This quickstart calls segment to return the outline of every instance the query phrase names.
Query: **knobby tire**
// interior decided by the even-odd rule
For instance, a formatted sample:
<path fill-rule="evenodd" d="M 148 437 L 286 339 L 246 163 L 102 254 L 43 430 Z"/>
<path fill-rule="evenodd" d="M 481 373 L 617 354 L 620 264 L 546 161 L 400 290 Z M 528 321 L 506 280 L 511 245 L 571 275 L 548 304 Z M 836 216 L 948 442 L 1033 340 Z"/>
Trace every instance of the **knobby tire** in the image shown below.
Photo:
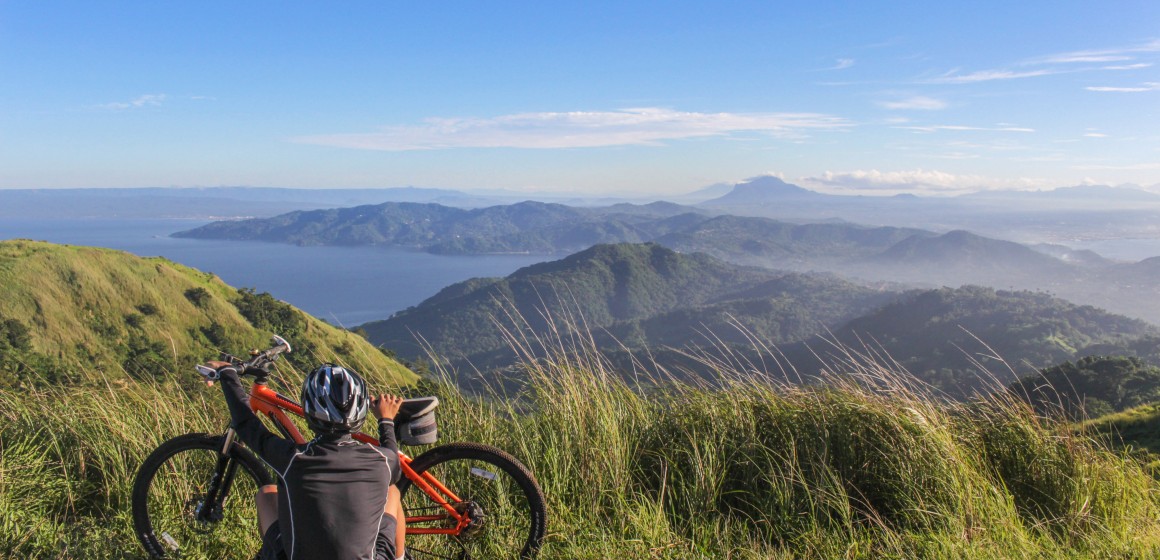
<path fill-rule="evenodd" d="M 419 535 L 408 533 L 406 545 L 408 557 L 417 560 L 435 560 L 448 558 L 466 560 L 518 558 L 524 560 L 534 558 L 541 546 L 546 524 L 546 508 L 544 496 L 532 473 L 514 457 L 497 448 L 475 443 L 453 443 L 431 449 L 415 458 L 410 467 L 420 474 L 429 471 L 465 502 L 462 507 L 475 507 L 485 515 L 484 522 L 472 535 L 453 537 L 442 535 Z M 397 484 L 408 517 L 443 513 L 441 509 L 420 489 L 405 477 Z M 440 524 L 408 524 L 409 531 L 419 526 L 432 527 Z M 449 519 L 442 526 L 454 525 Z"/>
<path fill-rule="evenodd" d="M 233 474 L 225 494 L 215 502 L 224 506 L 220 509 L 205 509 L 204 497 L 222 454 L 223 436 L 198 433 L 192 433 L 176 437 L 163 443 L 147 457 L 139 469 L 133 485 L 131 504 L 135 532 L 148 554 L 153 558 L 253 558 L 261 544 L 256 518 L 255 497 L 258 487 L 272 483 L 270 475 L 262 462 L 236 442 L 232 444 L 226 462 L 226 474 Z M 212 521 L 198 520 L 196 511 L 213 511 Z"/>

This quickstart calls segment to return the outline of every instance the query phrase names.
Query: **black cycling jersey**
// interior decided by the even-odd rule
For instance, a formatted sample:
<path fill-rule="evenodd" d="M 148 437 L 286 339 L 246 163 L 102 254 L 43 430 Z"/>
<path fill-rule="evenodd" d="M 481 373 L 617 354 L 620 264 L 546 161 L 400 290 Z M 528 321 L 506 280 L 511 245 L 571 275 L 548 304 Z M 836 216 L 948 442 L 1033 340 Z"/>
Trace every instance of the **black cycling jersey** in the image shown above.
<path fill-rule="evenodd" d="M 349 434 L 334 435 L 322 434 L 302 447 L 271 432 L 250 408 L 247 396 L 233 368 L 223 368 L 220 379 L 237 436 L 277 473 L 279 489 L 279 526 L 288 560 L 329 559 L 373 559 L 381 526 L 393 520 L 384 517 L 388 488 L 401 477 L 394 431 L 389 423 L 380 424 L 379 447 L 354 440 Z"/>

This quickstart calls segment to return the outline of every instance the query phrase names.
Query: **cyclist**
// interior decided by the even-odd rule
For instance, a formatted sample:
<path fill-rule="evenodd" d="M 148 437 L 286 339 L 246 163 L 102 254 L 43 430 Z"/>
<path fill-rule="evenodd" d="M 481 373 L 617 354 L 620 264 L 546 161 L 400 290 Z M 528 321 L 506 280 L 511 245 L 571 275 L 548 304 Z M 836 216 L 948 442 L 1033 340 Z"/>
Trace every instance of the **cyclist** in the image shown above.
<path fill-rule="evenodd" d="M 220 381 L 237 436 L 279 475 L 277 484 L 262 487 L 257 498 L 263 545 L 258 558 L 271 560 L 356 559 L 393 560 L 404 558 L 405 520 L 396 483 L 401 477 L 393 421 L 403 399 L 385 394 L 370 400 L 365 381 L 352 370 L 331 364 L 321 365 L 307 376 L 300 396 L 306 420 L 316 437 L 302 447 L 269 431 L 251 409 L 235 368 L 226 362 L 209 362 L 220 374 Z M 361 428 L 369 408 L 379 420 L 379 447 L 353 440 L 351 433 Z"/>

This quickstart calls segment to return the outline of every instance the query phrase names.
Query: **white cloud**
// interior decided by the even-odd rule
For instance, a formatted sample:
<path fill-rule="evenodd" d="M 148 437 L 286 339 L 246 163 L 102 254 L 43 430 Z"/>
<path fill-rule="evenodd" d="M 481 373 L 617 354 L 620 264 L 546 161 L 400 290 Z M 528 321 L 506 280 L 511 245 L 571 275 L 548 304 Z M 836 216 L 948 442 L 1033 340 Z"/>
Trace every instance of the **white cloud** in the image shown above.
<path fill-rule="evenodd" d="M 991 70 L 979 71 L 969 74 L 957 74 L 956 70 L 943 76 L 929 80 L 930 83 L 939 83 L 956 84 L 973 83 L 998 80 L 1005 80 L 1027 78 L 1062 73 L 1058 70 L 1040 69 L 1020 72 L 1016 72 L 1008 70 Z"/>
<path fill-rule="evenodd" d="M 1094 170 L 1111 171 L 1128 171 L 1155 170 L 1160 169 L 1160 163 L 1136 163 L 1138 164 L 1114 165 L 1105 165 L 1097 164 L 1073 166 L 1073 169 L 1088 171 Z"/>
<path fill-rule="evenodd" d="M 1086 87 L 1085 90 L 1096 92 L 1118 92 L 1123 93 L 1144 92 L 1160 90 L 1160 83 L 1156 82 L 1145 82 L 1142 86 L 1134 87 L 1093 86 Z"/>
<path fill-rule="evenodd" d="M 1038 61 L 1044 63 L 1062 64 L 1075 63 L 1117 62 L 1122 61 L 1133 60 L 1130 56 L 1107 54 L 1090 54 L 1075 53 L 1071 54 L 1057 55 Z"/>
<path fill-rule="evenodd" d="M 416 125 L 386 127 L 377 132 L 324 134 L 290 138 L 292 142 L 371 150 L 396 151 L 461 148 L 573 148 L 630 145 L 654 145 L 667 140 L 711 137 L 743 132 L 758 132 L 780 137 L 797 137 L 810 130 L 842 129 L 852 125 L 847 120 L 831 115 L 811 113 L 696 113 L 657 108 L 641 108 L 616 111 L 524 113 L 487 118 L 433 118 Z"/>
<path fill-rule="evenodd" d="M 925 191 L 930 192 L 953 193 L 992 189 L 1025 189 L 1040 188 L 1046 185 L 1045 181 L 1027 178 L 999 179 L 977 175 L 957 175 L 940 171 L 919 169 L 914 170 L 885 172 L 873 169 L 844 172 L 827 171 L 819 176 L 802 178 L 802 182 L 843 189 L 903 192 Z"/>
<path fill-rule="evenodd" d="M 113 102 L 100 105 L 101 108 L 117 110 L 122 110 L 146 107 L 149 106 L 159 106 L 167 98 L 166 94 L 145 94 L 127 102 Z"/>
<path fill-rule="evenodd" d="M 1147 68 L 1153 66 L 1153 63 L 1136 63 L 1134 64 L 1124 65 L 1104 66 L 1103 69 L 1106 70 L 1117 70 L 1115 71 L 1131 70 Z"/>
<path fill-rule="evenodd" d="M 1160 52 L 1160 40 L 1154 40 L 1149 42 L 1127 47 L 1059 53 L 1024 60 L 1015 64 L 1016 67 L 1033 67 L 1025 70 L 997 69 L 985 70 L 962 74 L 957 68 L 941 76 L 926 80 L 927 83 L 961 84 L 1029 78 L 1072 72 L 1084 72 L 1096 70 L 1130 70 L 1149 67 L 1151 63 L 1145 62 L 1105 66 L 1094 66 L 1095 64 L 1117 62 L 1130 62 L 1136 60 L 1139 53 L 1151 53 Z M 1075 67 L 1077 64 L 1086 66 Z"/>
<path fill-rule="evenodd" d="M 1107 138 L 1108 136 L 1107 134 L 1094 132 L 1088 132 L 1090 133 L 1086 133 L 1082 136 L 1089 138 Z"/>
<path fill-rule="evenodd" d="M 841 58 L 837 60 L 835 65 L 827 70 L 841 70 L 846 69 L 852 67 L 855 63 L 854 59 L 845 58 Z"/>
<path fill-rule="evenodd" d="M 899 126 L 894 128 L 919 132 L 956 131 L 979 131 L 1002 132 L 1012 132 L 1031 133 L 1036 131 L 1030 128 L 1010 126 L 988 127 L 982 127 L 955 125 L 932 125 L 930 126 Z"/>
<path fill-rule="evenodd" d="M 1160 40 L 1154 40 L 1133 46 L 1114 48 L 1067 52 L 1050 55 L 1026 60 L 1024 64 L 1032 65 L 1037 64 L 1059 64 L 1109 62 L 1132 60 L 1135 53 L 1143 53 L 1160 52 Z"/>
<path fill-rule="evenodd" d="M 896 110 L 939 110 L 943 109 L 948 105 L 944 101 L 925 96 L 914 96 L 909 98 L 896 101 L 880 102 L 879 105 L 887 109 Z"/>

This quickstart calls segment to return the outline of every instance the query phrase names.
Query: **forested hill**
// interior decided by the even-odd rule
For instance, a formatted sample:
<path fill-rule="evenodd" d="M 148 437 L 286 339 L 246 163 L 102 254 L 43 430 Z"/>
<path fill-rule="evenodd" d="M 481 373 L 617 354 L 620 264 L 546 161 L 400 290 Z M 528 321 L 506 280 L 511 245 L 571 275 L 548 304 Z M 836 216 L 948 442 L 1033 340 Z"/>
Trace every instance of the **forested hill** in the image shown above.
<path fill-rule="evenodd" d="M 712 377 L 713 369 L 688 358 L 688 354 L 770 363 L 762 350 L 775 353 L 806 378 L 842 357 L 842 348 L 873 355 L 876 360 L 893 359 L 919 378 L 954 396 L 994 390 L 1029 372 L 1114 347 L 1132 347 L 1158 333 L 1150 324 L 1037 292 L 996 290 L 974 286 L 898 293 L 859 286 L 832 276 L 777 272 L 731 265 L 702 254 L 680 254 L 655 244 L 600 245 L 564 259 L 530 266 L 502 279 L 477 279 L 448 287 L 425 302 L 384 321 L 363 325 L 371 341 L 410 357 L 424 354 L 420 339 L 440 358 L 464 369 L 502 367 L 518 362 L 504 335 L 506 329 L 538 350 L 537 337 L 570 339 L 576 329 L 622 367 L 631 352 L 668 369 Z"/>
<path fill-rule="evenodd" d="M 702 254 L 680 254 L 656 244 L 599 245 L 561 260 L 538 264 L 520 270 L 503 279 L 479 279 L 453 285 L 418 306 L 399 313 L 388 320 L 364 325 L 370 340 L 409 357 L 423 352 L 416 340 L 421 338 L 442 358 L 457 361 L 467 359 L 479 367 L 511 364 L 515 359 L 499 325 L 509 329 L 522 324 L 528 333 L 567 332 L 576 327 L 592 333 L 612 349 L 623 343 L 639 348 L 655 344 L 684 345 L 710 331 L 738 334 L 735 323 L 778 341 L 792 340 L 871 309 L 888 296 L 834 278 L 782 273 L 732 265 Z M 620 342 L 604 335 L 607 328 Z"/>
<path fill-rule="evenodd" d="M 379 245 L 404 247 L 445 254 L 470 254 L 516 252 L 557 253 L 578 251 L 598 243 L 645 241 L 683 224 L 685 219 L 668 224 L 666 218 L 690 213 L 692 209 L 669 203 L 655 203 L 641 206 L 626 204 L 594 209 L 528 201 L 516 204 L 467 210 L 434 204 L 396 203 L 288 213 L 272 218 L 217 222 L 174 235 L 178 237 L 268 241 L 304 245 Z"/>
<path fill-rule="evenodd" d="M 1042 415 L 1062 415 L 1072 421 L 1096 417 L 1152 403 L 1160 404 L 1160 368 L 1136 357 L 1092 355 L 1039 370 L 1036 374 L 1027 376 L 1012 384 L 1009 389 L 1016 397 L 1026 400 Z M 1160 439 L 1159 433 L 1154 438 Z"/>
<path fill-rule="evenodd" d="M 898 300 L 872 313 L 854 320 L 832 333 L 831 338 L 845 347 L 888 355 L 918 377 L 954 395 L 967 395 L 976 390 L 993 390 L 1035 370 L 1094 353 L 1100 353 L 1108 347 L 1131 346 L 1135 340 L 1157 335 L 1156 326 L 1089 306 L 1081 306 L 1043 293 L 1023 291 L 1001 291 L 974 286 L 909 292 Z M 809 362 L 809 352 L 793 351 L 799 362 Z"/>
<path fill-rule="evenodd" d="M 870 228 L 847 223 L 796 224 L 764 218 L 708 215 L 689 207 L 660 202 L 644 205 L 621 204 L 597 208 L 581 208 L 536 202 L 467 210 L 433 204 L 399 203 L 289 213 L 271 218 L 216 222 L 174 235 L 179 237 L 266 241 L 304 245 L 380 245 L 410 248 L 437 253 L 468 254 L 509 252 L 570 253 L 598 244 L 654 241 L 684 252 L 704 252 L 732 261 L 754 260 L 768 265 L 788 258 L 787 265 L 807 260 L 862 258 L 879 253 L 912 236 L 934 237 L 932 232 L 908 228 L 879 227 Z"/>
<path fill-rule="evenodd" d="M 104 383 L 128 375 L 142 380 L 175 376 L 182 382 L 197 382 L 192 364 L 216 357 L 219 351 L 242 352 L 268 343 L 271 334 L 280 334 L 289 340 L 296 350 L 287 356 L 289 368 L 283 371 L 305 370 L 321 360 L 345 363 L 381 382 L 400 383 L 413 381 L 416 376 L 356 335 L 331 326 L 265 294 L 231 288 L 216 277 L 160 258 L 141 258 L 121 251 L 16 240 L 0 242 L 0 384 L 39 383 Z"/>

